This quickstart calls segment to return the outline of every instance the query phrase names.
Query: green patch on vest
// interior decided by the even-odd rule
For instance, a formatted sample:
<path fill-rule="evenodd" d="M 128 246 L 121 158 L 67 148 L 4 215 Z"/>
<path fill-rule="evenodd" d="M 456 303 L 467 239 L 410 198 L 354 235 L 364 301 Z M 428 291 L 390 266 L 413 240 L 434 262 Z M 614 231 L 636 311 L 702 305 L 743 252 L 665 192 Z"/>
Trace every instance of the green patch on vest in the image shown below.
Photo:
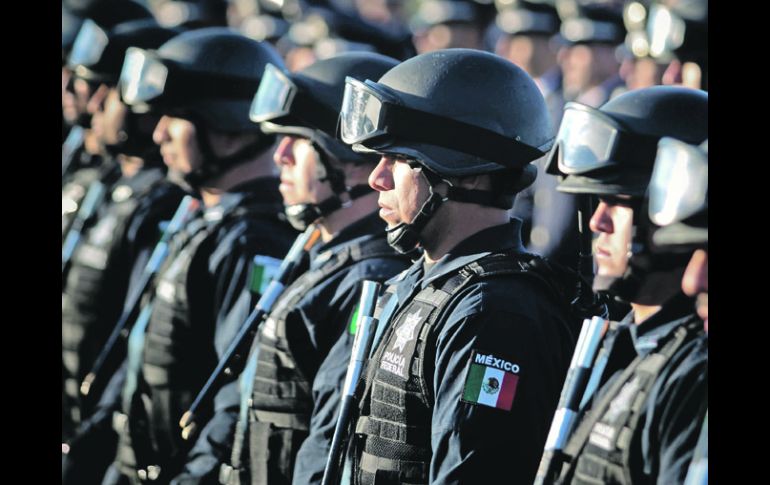
<path fill-rule="evenodd" d="M 357 320 L 358 318 L 360 305 L 356 305 L 356 307 L 351 318 L 349 325 L 349 334 L 354 335 L 356 331 L 357 327 Z"/>

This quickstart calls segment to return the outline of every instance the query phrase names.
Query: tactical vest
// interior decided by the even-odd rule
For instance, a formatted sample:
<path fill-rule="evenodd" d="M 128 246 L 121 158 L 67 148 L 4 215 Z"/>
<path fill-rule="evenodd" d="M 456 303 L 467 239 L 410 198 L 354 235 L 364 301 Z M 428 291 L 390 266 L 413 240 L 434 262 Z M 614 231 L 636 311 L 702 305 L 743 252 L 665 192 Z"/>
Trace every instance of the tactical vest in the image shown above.
<path fill-rule="evenodd" d="M 486 256 L 461 268 L 458 272 L 434 280 L 392 315 L 380 343 L 368 364 L 351 451 L 353 459 L 352 482 L 358 485 L 425 484 L 429 483 L 429 469 L 431 458 L 431 420 L 434 397 L 427 381 L 432 376 L 435 359 L 435 340 L 439 329 L 460 299 L 456 298 L 465 288 L 481 279 L 497 276 L 526 277 L 545 285 L 550 296 L 555 296 L 553 287 L 540 271 L 539 258 L 531 254 L 499 253 Z M 382 297 L 375 314 L 381 313 L 387 299 Z"/>
<path fill-rule="evenodd" d="M 77 214 L 90 186 L 94 181 L 98 180 L 105 184 L 109 189 L 111 185 L 117 181 L 121 174 L 119 166 L 116 162 L 110 160 L 106 160 L 99 166 L 91 168 L 86 168 L 79 170 L 72 175 L 72 179 L 64 184 L 62 188 L 62 237 L 63 241 L 75 221 Z"/>
<path fill-rule="evenodd" d="M 287 329 L 287 314 L 294 309 L 304 296 L 322 281 L 360 261 L 375 258 L 402 258 L 387 243 L 383 237 L 354 243 L 320 254 L 317 258 L 328 258 L 318 268 L 305 272 L 285 290 L 257 334 L 258 358 L 249 406 L 248 445 L 252 484 L 269 485 L 291 484 L 296 453 L 308 434 L 310 418 L 313 409 L 312 386 L 313 375 L 305 375 L 296 364 L 295 355 L 314 351 L 309 340 L 296 337 L 298 333 L 304 334 L 303 329 Z M 232 459 L 233 470 L 226 484 L 242 483 L 248 472 L 239 469 L 243 459 L 244 450 L 234 447 Z"/>
<path fill-rule="evenodd" d="M 78 246 L 73 256 L 62 300 L 62 359 L 67 372 L 64 391 L 76 403 L 79 398 L 79 386 L 111 331 L 110 323 L 117 321 L 128 285 L 130 273 L 130 262 L 126 254 L 125 239 L 129 220 L 135 212 L 140 200 L 162 181 L 165 176 L 159 171 L 154 170 L 141 173 L 125 183 L 118 184 L 111 192 L 111 202 L 104 214 L 86 234 L 84 239 Z M 73 413 L 77 415 L 78 407 L 73 407 Z"/>
<path fill-rule="evenodd" d="M 213 249 L 214 240 L 210 237 L 227 224 L 243 218 L 265 216 L 274 218 L 281 210 L 280 204 L 258 203 L 251 202 L 224 213 L 211 211 L 190 221 L 182 232 L 172 239 L 171 255 L 159 273 L 153 300 L 153 309 L 145 336 L 141 372 L 136 395 L 130 402 L 131 408 L 123 410 L 128 416 L 128 423 L 121 426 L 123 435 L 119 443 L 118 460 L 122 473 L 134 479 L 138 470 L 157 469 L 163 481 L 178 473 L 190 448 L 195 443 L 182 440 L 178 421 L 188 408 L 218 361 L 214 347 L 214 327 L 192 328 L 188 295 L 188 284 L 190 264 L 199 253 L 208 255 Z M 198 414 L 203 423 L 210 417 L 212 402 L 203 404 Z"/>
<path fill-rule="evenodd" d="M 702 323 L 698 318 L 694 318 L 679 327 L 663 341 L 659 342 L 658 350 L 645 356 L 637 356 L 605 393 L 596 402 L 570 438 L 565 450 L 566 456 L 575 457 L 570 465 L 564 467 L 558 483 L 587 484 L 636 484 L 630 473 L 630 462 L 633 437 L 640 423 L 648 396 L 656 380 L 672 357 L 684 344 L 695 336 Z"/>

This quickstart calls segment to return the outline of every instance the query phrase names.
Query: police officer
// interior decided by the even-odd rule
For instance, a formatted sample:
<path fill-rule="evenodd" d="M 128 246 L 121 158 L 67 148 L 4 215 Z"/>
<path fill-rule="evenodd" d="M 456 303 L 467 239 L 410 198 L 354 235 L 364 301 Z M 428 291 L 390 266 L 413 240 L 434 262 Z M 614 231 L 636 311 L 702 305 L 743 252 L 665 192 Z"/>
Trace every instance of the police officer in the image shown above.
<path fill-rule="evenodd" d="M 564 46 L 558 54 L 559 62 L 563 72 L 563 92 L 565 100 L 579 102 L 594 107 L 598 107 L 610 99 L 616 89 L 624 87 L 618 71 L 620 65 L 616 57 L 616 47 L 623 43 L 626 34 L 623 22 L 621 5 L 618 1 L 566 0 L 556 0 L 556 7 L 562 22 L 560 28 L 560 36 Z"/>
<path fill-rule="evenodd" d="M 665 250 L 673 247 L 695 249 L 684 273 L 682 281 L 682 289 L 688 296 L 696 298 L 696 310 L 704 325 L 704 330 L 708 335 L 708 141 L 696 147 L 671 138 L 665 138 L 660 142 L 649 191 L 649 217 L 654 224 L 662 226 L 653 233 L 653 245 Z M 708 483 L 708 413 L 707 410 L 685 481 L 686 485 Z M 702 352 L 707 352 L 707 338 L 700 343 L 704 346 Z M 674 177 L 675 173 L 685 174 L 685 177 Z"/>
<path fill-rule="evenodd" d="M 624 93 L 598 109 L 568 103 L 548 168 L 567 176 L 558 188 L 567 192 L 598 195 L 600 201 L 589 225 L 596 234 L 595 258 L 598 269 L 593 288 L 630 303 L 633 310 L 619 323 L 611 323 L 596 360 L 586 393 L 591 396 L 565 449 L 567 460 L 555 482 L 559 483 L 681 483 L 700 429 L 700 419 L 707 405 L 707 344 L 700 321 L 693 311 L 692 300 L 680 292 L 680 280 L 691 253 L 672 251 L 652 253 L 649 242 L 651 228 L 642 203 L 649 183 L 659 139 L 665 135 L 687 143 L 700 143 L 707 137 L 708 98 L 705 92 L 690 89 L 658 86 Z"/>
<path fill-rule="evenodd" d="M 557 64 L 553 36 L 559 32 L 560 21 L 553 2 L 508 1 L 495 2 L 499 12 L 496 18 L 496 26 L 505 33 L 497 42 L 496 52 L 521 67 L 531 75 L 542 92 L 549 110 L 554 132 L 558 126 L 564 105 L 561 70 Z M 543 174 L 545 158 L 534 162 L 541 173 L 534 183 L 517 194 L 511 215 L 522 220 L 522 238 L 528 251 L 550 258 L 568 267 L 576 267 L 579 250 L 576 217 L 576 201 L 573 195 L 556 192 L 557 181 L 554 176 Z"/>
<path fill-rule="evenodd" d="M 279 216 L 282 209 L 270 157 L 275 136 L 265 134 L 248 119 L 248 107 L 267 63 L 281 65 L 279 55 L 268 45 L 248 39 L 225 28 L 215 27 L 186 32 L 163 44 L 157 51 L 128 49 L 123 67 L 121 95 L 136 110 L 153 108 L 163 115 L 152 133 L 167 166 L 184 174 L 184 181 L 200 192 L 205 209 L 169 242 L 170 252 L 156 279 L 153 296 L 147 305 L 148 317 L 134 325 L 129 337 L 126 378 L 118 399 L 121 409 L 112 422 L 120 437 L 116 460 L 104 483 L 133 483 L 146 480 L 167 483 L 181 471 L 191 444 L 183 440 L 177 423 L 216 363 L 216 321 L 227 312 L 244 285 L 253 255 L 262 255 L 277 264 L 296 234 Z M 211 415 L 213 403 L 207 401 L 199 411 L 199 420 L 204 424 Z"/>
<path fill-rule="evenodd" d="M 622 58 L 620 69 L 620 74 L 624 81 L 628 90 L 638 89 L 662 84 L 662 77 L 669 59 L 662 57 L 653 57 L 650 53 L 650 38 L 647 31 L 647 17 L 649 13 L 649 1 L 642 2 L 633 1 L 625 4 L 623 11 L 623 20 L 627 32 L 624 45 L 620 46 L 617 51 Z"/>
<path fill-rule="evenodd" d="M 184 195 L 183 190 L 165 179 L 165 168 L 151 136 L 152 130 L 159 117 L 150 114 L 138 115 L 129 112 L 119 98 L 117 83 L 125 51 L 130 46 L 149 48 L 158 47 L 178 32 L 159 27 L 153 19 L 124 22 L 106 32 L 93 22 L 86 22 L 80 35 L 90 40 L 91 50 L 71 55 L 71 62 L 78 77 L 87 80 L 97 87 L 93 97 L 98 99 L 91 123 L 105 163 L 116 163 L 120 166 L 121 177 L 112 188 L 96 215 L 94 225 L 86 230 L 73 254 L 62 296 L 62 332 L 63 360 L 67 373 L 65 382 L 72 422 L 77 426 L 81 414 L 88 414 L 79 399 L 79 387 L 119 316 L 128 290 L 130 276 L 134 267 L 143 267 L 160 234 L 158 225 L 160 221 L 169 219 Z"/>
<path fill-rule="evenodd" d="M 650 2 L 649 12 L 646 18 L 646 29 L 649 34 L 649 49 L 652 57 L 669 62 L 662 79 L 664 84 L 682 85 L 696 89 L 708 90 L 708 2 L 704 0 L 675 0 L 663 1 L 655 0 Z"/>
<path fill-rule="evenodd" d="M 361 79 L 380 76 L 398 63 L 395 59 L 375 54 L 349 53 L 319 61 L 291 75 L 270 64 L 267 68 L 252 108 L 252 119 L 261 123 L 262 130 L 284 135 L 273 159 L 281 171 L 281 189 L 289 221 L 300 230 L 313 223 L 320 229 L 322 242 L 311 250 L 309 269 L 286 288 L 257 334 L 252 357 L 253 374 L 244 373 L 244 379 L 251 379 L 242 394 L 248 420 L 237 428 L 231 459 L 221 468 L 220 483 L 303 484 L 320 482 L 334 429 L 335 419 L 341 399 L 341 390 L 353 340 L 352 319 L 364 279 L 382 282 L 406 268 L 411 261 L 386 244 L 384 225 L 377 214 L 377 196 L 365 183 L 376 162 L 376 156 L 356 153 L 335 137 L 338 115 L 342 101 L 346 78 Z"/>
<path fill-rule="evenodd" d="M 486 2 L 477 2 L 473 0 L 428 0 L 420 3 L 419 7 L 410 20 L 410 26 L 413 32 L 415 45 L 419 54 L 435 50 L 449 48 L 462 48 L 483 49 L 483 32 L 493 15 L 494 9 Z"/>
<path fill-rule="evenodd" d="M 468 49 L 447 49 L 419 55 L 390 70 L 377 81 L 348 81 L 341 117 L 341 138 L 356 149 L 383 155 L 368 181 L 379 193 L 380 216 L 388 223 L 388 241 L 401 252 L 421 247 L 425 254 L 390 284 L 375 313 L 386 327 L 368 366 L 352 447 L 352 480 L 356 484 L 459 483 L 532 482 L 553 410 L 575 340 L 562 281 L 544 260 L 524 252 L 519 235 L 520 221 L 507 217 L 515 193 L 533 182 L 536 173 L 530 162 L 544 155 L 552 142 L 550 123 L 543 98 L 533 80 L 519 67 L 495 55 Z"/>
<path fill-rule="evenodd" d="M 151 12 L 145 7 L 133 1 L 118 2 L 113 5 L 105 0 L 90 1 L 88 8 L 72 9 L 72 12 L 85 18 L 74 42 L 66 66 L 63 70 L 63 91 L 62 104 L 68 118 L 73 119 L 78 128 L 71 130 L 71 139 L 66 140 L 62 150 L 62 239 L 64 239 L 73 223 L 92 182 L 98 181 L 108 188 L 121 176 L 116 163 L 102 163 L 98 142 L 90 129 L 91 116 L 101 101 L 101 96 L 95 96 L 99 83 L 84 78 L 76 73 L 75 69 L 84 55 L 87 56 L 101 45 L 98 40 L 88 34 L 95 31 L 97 26 L 104 30 L 108 30 L 120 23 L 135 20 L 152 18 Z"/>

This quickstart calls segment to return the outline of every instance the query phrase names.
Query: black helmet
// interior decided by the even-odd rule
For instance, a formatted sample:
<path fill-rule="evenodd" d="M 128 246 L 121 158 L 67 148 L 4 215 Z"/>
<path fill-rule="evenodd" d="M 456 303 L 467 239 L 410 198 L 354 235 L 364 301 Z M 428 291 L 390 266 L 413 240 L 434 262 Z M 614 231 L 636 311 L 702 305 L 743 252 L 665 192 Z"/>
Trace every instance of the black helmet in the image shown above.
<path fill-rule="evenodd" d="M 654 224 L 661 227 L 652 233 L 653 250 L 666 250 L 676 247 L 699 247 L 708 246 L 708 141 L 696 147 L 671 138 L 664 138 L 660 141 L 648 195 L 649 217 Z"/>
<path fill-rule="evenodd" d="M 255 122 L 260 122 L 263 132 L 298 135 L 310 139 L 319 156 L 326 173 L 320 177 L 329 181 L 335 195 L 317 205 L 303 204 L 287 208 L 289 219 L 299 230 L 318 219 L 342 207 L 341 195 L 346 193 L 351 200 L 372 191 L 367 185 L 347 188 L 343 171 L 332 160 L 354 163 L 376 163 L 377 156 L 357 153 L 335 137 L 340 108 L 342 104 L 346 78 L 362 80 L 379 77 L 399 62 L 395 59 L 372 53 L 348 53 L 316 62 L 296 73 L 288 73 L 270 63 L 267 67 L 251 108 L 251 119 Z"/>
<path fill-rule="evenodd" d="M 644 215 L 643 197 L 650 182 L 659 140 L 665 136 L 691 143 L 700 143 L 708 137 L 708 95 L 703 91 L 680 87 L 657 86 L 627 92 L 604 104 L 598 110 L 574 103 L 568 103 L 547 167 L 549 173 L 567 175 L 557 188 L 562 192 L 604 195 L 631 195 L 630 205 L 634 210 L 634 231 L 628 268 L 625 274 L 619 277 L 597 276 L 594 280 L 594 291 L 608 291 L 620 299 L 645 304 L 660 304 L 678 291 L 680 280 L 689 256 L 682 253 L 652 254 L 649 236 L 651 227 Z"/>
<path fill-rule="evenodd" d="M 179 33 L 178 29 L 161 28 L 154 19 L 141 19 L 121 23 L 108 30 L 103 29 L 91 20 L 86 20 L 79 33 L 69 59 L 68 64 L 76 77 L 95 83 L 102 83 L 113 86 L 117 84 L 126 51 L 129 47 L 149 49 L 158 47 Z M 143 158 L 147 164 L 161 164 L 159 148 L 152 142 L 152 131 L 159 118 L 156 114 L 148 113 L 139 114 L 128 111 L 125 116 L 119 143 L 105 145 L 106 150 L 114 155 L 119 153 Z"/>
<path fill-rule="evenodd" d="M 68 65 L 77 77 L 116 86 L 126 51 L 130 47 L 136 47 L 146 49 L 158 48 L 162 44 L 182 31 L 160 27 L 154 19 L 141 19 L 121 23 L 108 30 L 101 27 L 96 23 L 90 20 L 85 21 L 78 34 L 68 60 Z"/>
<path fill-rule="evenodd" d="M 503 32 L 510 35 L 545 35 L 549 36 L 559 32 L 560 20 L 552 1 L 540 0 L 495 0 L 495 5 L 498 11 L 495 21 L 496 26 Z"/>
<path fill-rule="evenodd" d="M 120 81 L 122 99 L 136 111 L 152 110 L 157 113 L 188 119 L 196 125 L 197 139 L 206 161 L 199 170 L 187 178 L 193 186 L 211 178 L 263 151 L 273 144 L 275 136 L 263 134 L 258 126 L 249 120 L 249 107 L 267 63 L 283 67 L 282 59 L 269 44 L 250 39 L 224 27 L 212 27 L 186 32 L 173 38 L 154 51 L 131 48 L 127 50 Z M 224 133 L 254 133 L 259 135 L 257 140 L 245 150 L 225 159 L 215 157 L 203 133 L 204 129 Z"/>
<path fill-rule="evenodd" d="M 562 192 L 613 195 L 623 194 L 641 199 L 646 192 L 653 166 L 658 142 L 664 135 L 697 145 L 708 137 L 708 93 L 684 87 L 656 86 L 627 92 L 607 102 L 598 109 L 572 102 L 565 106 L 564 114 L 546 169 L 548 173 L 566 176 L 557 189 Z"/>
<path fill-rule="evenodd" d="M 512 63 L 496 55 L 469 49 L 448 49 L 426 53 L 405 61 L 389 71 L 376 82 L 348 80 L 341 113 L 340 130 L 341 138 L 356 150 L 400 155 L 427 169 L 423 172 L 431 188 L 447 178 L 490 173 L 508 169 L 519 174 L 517 182 L 502 194 L 450 187 L 446 199 L 510 209 L 514 194 L 534 181 L 536 170 L 530 163 L 545 154 L 552 142 L 550 121 L 543 97 L 531 77 Z M 399 249 L 411 249 L 417 242 L 419 233 L 443 199 L 433 192 L 416 219 L 409 224 L 392 228 L 388 238 L 394 239 L 404 228 L 411 233 Z"/>
<path fill-rule="evenodd" d="M 349 103 L 343 106 L 341 130 L 342 139 L 357 150 L 397 154 L 414 159 L 440 176 L 449 177 L 488 173 L 508 167 L 522 169 L 534 160 L 543 156 L 550 147 L 553 140 L 548 112 L 541 94 L 531 77 L 512 63 L 496 55 L 472 49 L 449 49 L 426 53 L 405 61 L 389 71 L 376 82 L 370 80 L 365 83 L 351 81 L 346 89 Z"/>
<path fill-rule="evenodd" d="M 260 128 L 249 120 L 249 108 L 251 100 L 259 85 L 263 71 L 268 63 L 283 67 L 282 61 L 276 51 L 267 43 L 255 41 L 226 28 L 212 27 L 186 32 L 173 38 L 155 51 L 128 49 L 121 76 L 122 94 L 125 101 L 139 110 L 152 108 L 162 113 L 186 117 L 193 117 L 207 128 L 221 132 L 237 133 L 258 132 Z"/>

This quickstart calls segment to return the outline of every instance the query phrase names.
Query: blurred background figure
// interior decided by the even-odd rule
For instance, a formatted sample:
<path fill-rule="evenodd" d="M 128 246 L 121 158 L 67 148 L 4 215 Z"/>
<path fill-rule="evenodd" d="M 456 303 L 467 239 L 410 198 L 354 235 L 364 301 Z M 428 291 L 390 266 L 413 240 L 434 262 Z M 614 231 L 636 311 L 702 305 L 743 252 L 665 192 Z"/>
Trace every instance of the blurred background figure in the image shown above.
<path fill-rule="evenodd" d="M 484 32 L 486 28 L 494 18 L 495 10 L 491 2 L 480 2 L 469 0 L 428 0 L 421 2 L 415 14 L 411 17 L 410 26 L 414 36 L 414 42 L 419 54 L 440 49 L 453 48 L 467 48 L 484 50 Z"/>
<path fill-rule="evenodd" d="M 332 2 L 316 2 L 316 4 L 303 9 L 301 18 L 293 22 L 288 32 L 277 44 L 278 49 L 284 56 L 290 71 L 296 71 L 308 66 L 317 60 L 325 59 L 344 52 L 375 52 L 401 60 L 407 59 L 415 54 L 410 32 L 404 27 L 395 28 L 391 25 L 377 23 L 364 18 L 352 8 L 343 8 Z"/>
<path fill-rule="evenodd" d="M 653 57 L 666 61 L 670 60 L 663 76 L 663 84 L 682 85 L 696 89 L 708 90 L 708 0 L 655 0 L 651 2 L 646 24 L 650 53 Z"/>
<path fill-rule="evenodd" d="M 624 44 L 618 47 L 617 53 L 621 63 L 619 73 L 626 85 L 627 90 L 639 89 L 662 84 L 662 78 L 669 59 L 658 57 L 653 57 L 650 53 L 646 24 L 649 8 L 650 0 L 628 1 L 623 8 L 623 20 L 627 32 Z"/>
<path fill-rule="evenodd" d="M 609 100 L 614 90 L 624 85 L 619 73 L 620 64 L 616 56 L 616 48 L 623 43 L 626 34 L 623 22 L 622 9 L 623 3 L 619 0 L 556 0 L 556 7 L 562 21 L 560 29 L 560 39 L 563 45 L 558 54 L 559 63 L 563 72 L 563 92 L 566 101 L 576 101 L 596 108 Z"/>
<path fill-rule="evenodd" d="M 290 24 L 287 18 L 296 17 L 299 13 L 299 7 L 297 2 L 284 1 L 282 6 L 268 0 L 227 0 L 227 25 L 239 31 L 244 35 L 258 41 L 267 41 L 274 45 L 284 35 L 288 32 Z"/>
<path fill-rule="evenodd" d="M 554 128 L 558 126 L 564 102 L 561 94 L 562 86 L 562 75 L 556 59 L 558 48 L 553 39 L 555 34 L 559 33 L 560 22 L 553 0 L 496 0 L 495 5 L 498 12 L 495 18 L 495 26 L 500 32 L 495 42 L 495 53 L 511 61 L 526 71 L 534 79 L 544 96 Z"/>
<path fill-rule="evenodd" d="M 72 127 L 77 122 L 78 114 L 72 99 L 74 95 L 67 90 L 67 86 L 71 76 L 71 72 L 67 66 L 67 58 L 83 21 L 82 17 L 75 14 L 69 9 L 62 4 L 62 142 L 63 144 Z M 67 104 L 65 110 L 65 98 L 68 98 Z"/>
<path fill-rule="evenodd" d="M 159 24 L 166 27 L 184 27 L 190 29 L 214 26 L 227 26 L 227 0 L 147 0 Z"/>

